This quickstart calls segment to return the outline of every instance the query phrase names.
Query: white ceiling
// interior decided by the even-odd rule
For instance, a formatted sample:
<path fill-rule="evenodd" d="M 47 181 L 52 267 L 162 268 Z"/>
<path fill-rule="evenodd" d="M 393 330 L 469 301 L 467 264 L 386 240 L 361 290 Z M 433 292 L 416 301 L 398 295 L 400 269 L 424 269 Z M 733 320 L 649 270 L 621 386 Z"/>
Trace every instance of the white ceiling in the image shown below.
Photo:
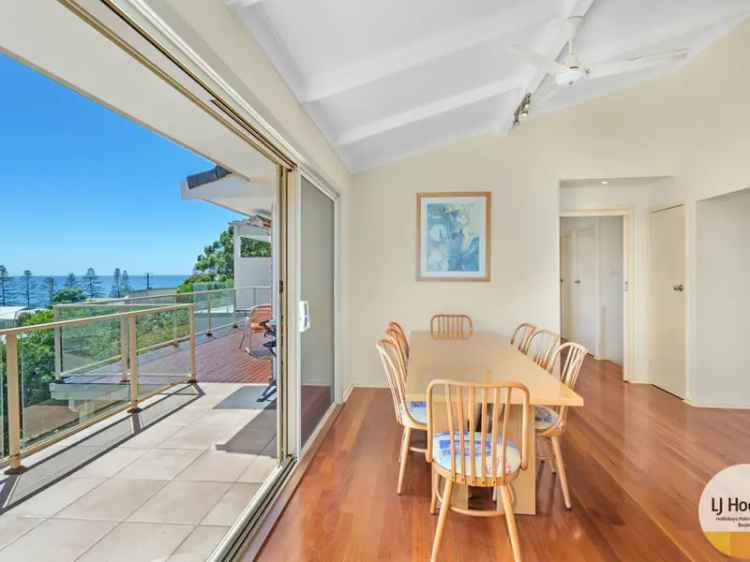
<path fill-rule="evenodd" d="M 513 42 L 554 58 L 561 56 L 566 41 L 561 36 L 561 20 L 572 15 L 586 15 L 576 41 L 577 54 L 585 64 L 626 59 L 681 48 L 689 49 L 691 57 L 750 14 L 749 0 L 327 0 L 307 1 L 277 0 L 226 0 L 265 50 L 289 86 L 353 172 L 367 169 L 462 137 L 490 131 L 507 132 L 511 126 L 514 111 L 526 92 L 536 91 L 545 75 L 514 57 L 507 48 Z M 680 62 L 632 73 L 581 82 L 532 107 L 532 116 L 573 105 L 673 70 Z"/>

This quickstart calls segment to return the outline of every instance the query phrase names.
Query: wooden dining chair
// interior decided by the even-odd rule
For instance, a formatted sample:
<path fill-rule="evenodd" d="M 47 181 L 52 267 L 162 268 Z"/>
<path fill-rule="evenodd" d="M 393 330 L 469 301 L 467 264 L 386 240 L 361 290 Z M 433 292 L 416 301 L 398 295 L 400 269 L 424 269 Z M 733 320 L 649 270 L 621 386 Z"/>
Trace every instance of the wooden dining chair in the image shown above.
<path fill-rule="evenodd" d="M 460 314 L 437 314 L 432 316 L 431 321 L 431 330 L 432 336 L 436 338 L 455 339 L 469 339 L 474 333 L 473 321 L 468 315 Z"/>
<path fill-rule="evenodd" d="M 545 406 L 535 406 L 534 411 L 535 430 L 537 438 L 547 439 L 552 449 L 552 457 L 538 456 L 541 462 L 548 459 L 551 461 L 551 468 L 558 473 L 565 505 L 568 510 L 572 508 L 565 465 L 561 452 L 560 440 L 566 428 L 567 414 L 567 406 L 561 406 L 553 408 Z M 558 373 L 562 383 L 574 390 L 577 381 L 585 358 L 588 352 L 586 348 L 580 344 L 569 342 L 558 347 L 550 359 L 546 370 L 553 374 Z"/>
<path fill-rule="evenodd" d="M 511 483 L 527 467 L 528 433 L 530 412 L 528 388 L 519 383 L 485 384 L 435 380 L 429 386 L 427 392 L 428 432 L 428 444 L 426 456 L 432 467 L 432 493 L 430 511 L 434 515 L 439 500 L 440 511 L 432 549 L 431 562 L 437 561 L 448 512 L 452 510 L 465 515 L 487 517 L 505 515 L 514 561 L 521 562 L 521 554 L 513 506 Z M 454 483 L 469 486 L 499 489 L 502 501 L 494 511 L 461 508 L 450 506 Z M 508 428 L 512 401 L 522 406 L 522 427 L 520 448 L 509 439 Z M 446 480 L 441 494 L 439 490 L 440 477 Z M 442 408 L 445 414 L 444 418 L 438 414 Z M 447 425 L 448 431 L 441 431 Z"/>
<path fill-rule="evenodd" d="M 541 329 L 537 329 L 531 335 L 526 345 L 526 355 L 534 361 L 538 365 L 546 370 L 549 362 L 556 348 L 559 344 L 561 340 L 560 335 L 549 330 Z"/>
<path fill-rule="evenodd" d="M 262 323 L 263 322 L 271 320 L 273 316 L 272 304 L 260 304 L 250 308 L 246 325 L 243 331 L 242 337 L 240 342 L 239 349 L 243 349 L 246 339 L 250 338 L 250 345 L 252 345 L 252 336 L 257 333 L 261 334 L 265 332 L 265 328 Z M 248 353 L 250 348 L 245 348 Z"/>
<path fill-rule="evenodd" d="M 404 365 L 408 365 L 408 361 L 410 353 L 410 348 L 408 339 L 402 326 L 397 322 L 393 321 L 388 324 L 386 331 L 386 335 L 396 341 L 403 359 Z"/>
<path fill-rule="evenodd" d="M 409 452 L 426 453 L 425 449 L 411 446 L 411 435 L 413 430 L 427 431 L 427 418 L 426 403 L 422 401 L 410 401 L 406 399 L 405 376 L 406 367 L 403 363 L 397 343 L 392 339 L 382 339 L 376 346 L 378 350 L 392 396 L 396 420 L 403 428 L 399 459 L 399 473 L 397 485 L 397 495 L 402 493 L 403 483 Z"/>
<path fill-rule="evenodd" d="M 536 330 L 536 326 L 529 323 L 521 323 L 516 329 L 511 339 L 511 344 L 524 354 L 527 348 L 528 342 L 531 336 Z"/>

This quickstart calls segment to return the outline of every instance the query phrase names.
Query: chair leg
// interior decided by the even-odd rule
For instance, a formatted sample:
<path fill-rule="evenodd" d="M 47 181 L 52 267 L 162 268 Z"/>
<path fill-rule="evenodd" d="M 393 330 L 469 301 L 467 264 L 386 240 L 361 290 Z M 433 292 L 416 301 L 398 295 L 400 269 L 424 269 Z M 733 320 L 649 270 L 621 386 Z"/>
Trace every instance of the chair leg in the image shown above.
<path fill-rule="evenodd" d="M 554 453 L 555 463 L 559 472 L 559 478 L 562 490 L 564 501 L 566 508 L 570 510 L 572 507 L 568 485 L 566 472 L 563 458 L 561 453 L 560 440 L 560 436 L 553 436 L 551 440 Z"/>
<path fill-rule="evenodd" d="M 548 444 L 546 448 L 548 452 L 549 457 L 549 464 L 553 475 L 557 473 L 558 469 L 557 468 L 557 464 L 554 451 L 554 447 L 552 444 L 551 437 L 547 441 Z M 549 451 L 551 447 L 552 451 Z"/>
<path fill-rule="evenodd" d="M 508 533 L 512 548 L 513 556 L 515 562 L 521 562 L 522 560 L 518 534 L 515 517 L 513 510 L 512 500 L 510 491 L 506 485 L 500 487 L 500 491 L 502 499 L 503 507 L 508 529 Z"/>
<path fill-rule="evenodd" d="M 437 472 L 433 468 L 431 472 L 431 492 L 430 515 L 436 515 L 437 499 L 437 488 L 439 484 L 439 476 Z"/>
<path fill-rule="evenodd" d="M 453 486 L 453 482 L 450 478 L 446 478 L 445 486 L 443 492 L 443 500 L 441 504 L 433 545 L 431 558 L 431 562 L 437 562 L 443 533 L 447 518 L 448 513 L 450 510 L 450 506 Z"/>
<path fill-rule="evenodd" d="M 411 429 L 410 427 L 404 427 L 404 430 L 401 447 L 400 465 L 397 489 L 397 493 L 399 496 L 402 492 L 402 488 L 408 457 L 410 441 Z"/>

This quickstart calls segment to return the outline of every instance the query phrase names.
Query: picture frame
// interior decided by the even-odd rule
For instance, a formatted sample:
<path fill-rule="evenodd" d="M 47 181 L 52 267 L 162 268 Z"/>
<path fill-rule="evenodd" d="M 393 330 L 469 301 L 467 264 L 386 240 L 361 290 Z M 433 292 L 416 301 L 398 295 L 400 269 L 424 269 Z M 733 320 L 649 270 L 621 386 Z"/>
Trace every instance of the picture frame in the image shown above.
<path fill-rule="evenodd" d="M 417 193 L 417 252 L 416 275 L 417 281 L 450 281 L 489 282 L 491 278 L 491 192 L 470 192 L 425 192 Z"/>

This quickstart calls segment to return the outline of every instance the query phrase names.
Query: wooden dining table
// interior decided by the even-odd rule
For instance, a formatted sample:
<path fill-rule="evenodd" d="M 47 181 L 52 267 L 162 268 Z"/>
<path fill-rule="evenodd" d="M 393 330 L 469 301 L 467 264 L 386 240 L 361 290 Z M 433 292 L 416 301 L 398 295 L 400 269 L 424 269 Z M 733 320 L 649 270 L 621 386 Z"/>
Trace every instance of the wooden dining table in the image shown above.
<path fill-rule="evenodd" d="M 431 381 L 438 379 L 489 384 L 508 382 L 523 383 L 529 390 L 531 405 L 582 407 L 584 403 L 583 398 L 561 382 L 558 378 L 540 367 L 524 354 L 511 345 L 510 338 L 493 332 L 484 331 L 476 332 L 466 339 L 447 339 L 433 336 L 429 331 L 413 331 L 410 336 L 410 353 L 407 372 L 406 391 L 408 400 L 425 401 L 427 388 Z M 513 484 L 515 497 L 514 512 L 520 514 L 536 514 L 536 442 L 532 411 L 530 415 L 528 434 L 528 468 L 522 472 Z M 510 439 L 520 446 L 522 427 L 522 407 L 520 401 L 512 407 L 509 425 Z M 467 508 L 470 494 L 466 487 L 455 486 L 453 502 Z"/>

